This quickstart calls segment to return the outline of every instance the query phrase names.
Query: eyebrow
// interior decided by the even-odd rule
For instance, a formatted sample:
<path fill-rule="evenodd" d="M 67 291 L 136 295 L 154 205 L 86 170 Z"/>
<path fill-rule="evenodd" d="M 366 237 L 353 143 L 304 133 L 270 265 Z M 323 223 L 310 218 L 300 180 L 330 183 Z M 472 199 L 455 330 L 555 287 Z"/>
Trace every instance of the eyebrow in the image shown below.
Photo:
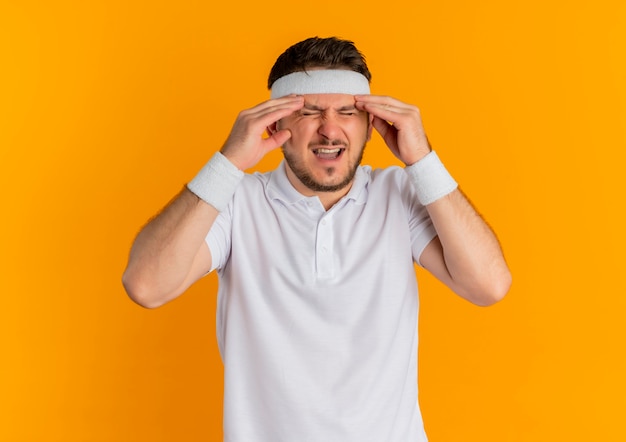
<path fill-rule="evenodd" d="M 305 109 L 314 111 L 318 111 L 322 112 L 326 110 L 326 109 L 319 106 L 308 103 L 305 103 L 304 106 Z M 347 111 L 356 110 L 356 108 L 354 104 L 350 104 L 350 105 L 341 106 L 341 107 L 334 109 L 339 112 Z"/>

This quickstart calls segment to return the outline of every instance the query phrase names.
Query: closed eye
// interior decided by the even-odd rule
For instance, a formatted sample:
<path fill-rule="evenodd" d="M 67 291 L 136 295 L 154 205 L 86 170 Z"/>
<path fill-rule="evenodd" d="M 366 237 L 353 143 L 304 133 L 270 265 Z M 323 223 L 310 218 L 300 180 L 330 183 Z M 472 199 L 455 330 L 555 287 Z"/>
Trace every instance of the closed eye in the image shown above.
<path fill-rule="evenodd" d="M 344 106 L 337 109 L 337 111 L 340 115 L 345 116 L 356 116 L 360 114 L 360 112 L 354 105 L 350 105 L 348 106 Z"/>
<path fill-rule="evenodd" d="M 303 116 L 319 116 L 321 113 L 322 112 L 314 111 L 304 110 L 299 113 Z"/>

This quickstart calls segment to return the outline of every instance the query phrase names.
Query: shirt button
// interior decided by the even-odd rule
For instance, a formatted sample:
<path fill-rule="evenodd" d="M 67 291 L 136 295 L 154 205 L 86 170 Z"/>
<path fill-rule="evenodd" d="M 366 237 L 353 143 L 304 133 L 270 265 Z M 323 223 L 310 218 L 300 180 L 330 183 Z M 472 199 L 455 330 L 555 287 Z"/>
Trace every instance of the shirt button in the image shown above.
<path fill-rule="evenodd" d="M 321 253 L 325 253 L 323 254 L 327 253 L 327 247 L 322 247 L 321 251 L 323 252 Z"/>
<path fill-rule="evenodd" d="M 325 226 L 327 224 L 326 221 L 327 220 L 323 220 L 322 219 L 321 224 Z"/>

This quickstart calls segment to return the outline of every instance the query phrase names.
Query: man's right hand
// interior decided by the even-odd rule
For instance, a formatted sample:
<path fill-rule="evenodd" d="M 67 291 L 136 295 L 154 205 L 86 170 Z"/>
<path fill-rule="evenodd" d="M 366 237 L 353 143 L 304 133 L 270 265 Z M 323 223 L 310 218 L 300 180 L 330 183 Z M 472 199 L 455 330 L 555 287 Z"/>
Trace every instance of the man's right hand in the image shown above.
<path fill-rule="evenodd" d="M 284 97 L 266 101 L 252 108 L 240 112 L 234 124 L 229 136 L 221 150 L 222 154 L 238 168 L 243 171 L 254 166 L 270 151 L 283 145 L 291 136 L 290 131 L 285 129 L 273 132 L 269 137 L 265 138 L 264 134 L 268 127 L 285 117 L 302 108 L 304 104 L 304 97 L 291 95 Z"/>
<path fill-rule="evenodd" d="M 123 284 L 132 300 L 145 307 L 154 308 L 172 300 L 181 294 L 192 284 L 211 269 L 212 257 L 205 239 L 218 214 L 217 209 L 201 200 L 186 188 L 163 211 L 143 228 L 136 238 L 130 253 L 128 265 L 123 277 Z M 280 146 L 292 136 L 288 130 L 272 131 L 269 137 L 264 137 L 264 132 L 276 122 L 303 107 L 304 103 L 303 97 L 290 96 L 267 101 L 240 113 L 226 142 L 221 151 L 224 156 L 242 171 L 257 164 L 266 153 Z"/>

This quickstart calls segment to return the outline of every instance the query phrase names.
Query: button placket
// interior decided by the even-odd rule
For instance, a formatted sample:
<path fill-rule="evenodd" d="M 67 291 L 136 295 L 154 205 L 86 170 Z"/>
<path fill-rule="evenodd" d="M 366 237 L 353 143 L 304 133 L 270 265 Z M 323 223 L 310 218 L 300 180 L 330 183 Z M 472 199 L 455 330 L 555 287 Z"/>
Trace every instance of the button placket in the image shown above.
<path fill-rule="evenodd" d="M 317 228 L 316 257 L 317 276 L 320 278 L 330 278 L 334 276 L 334 236 L 332 226 L 332 221 L 329 216 L 324 216 L 319 222 Z"/>

